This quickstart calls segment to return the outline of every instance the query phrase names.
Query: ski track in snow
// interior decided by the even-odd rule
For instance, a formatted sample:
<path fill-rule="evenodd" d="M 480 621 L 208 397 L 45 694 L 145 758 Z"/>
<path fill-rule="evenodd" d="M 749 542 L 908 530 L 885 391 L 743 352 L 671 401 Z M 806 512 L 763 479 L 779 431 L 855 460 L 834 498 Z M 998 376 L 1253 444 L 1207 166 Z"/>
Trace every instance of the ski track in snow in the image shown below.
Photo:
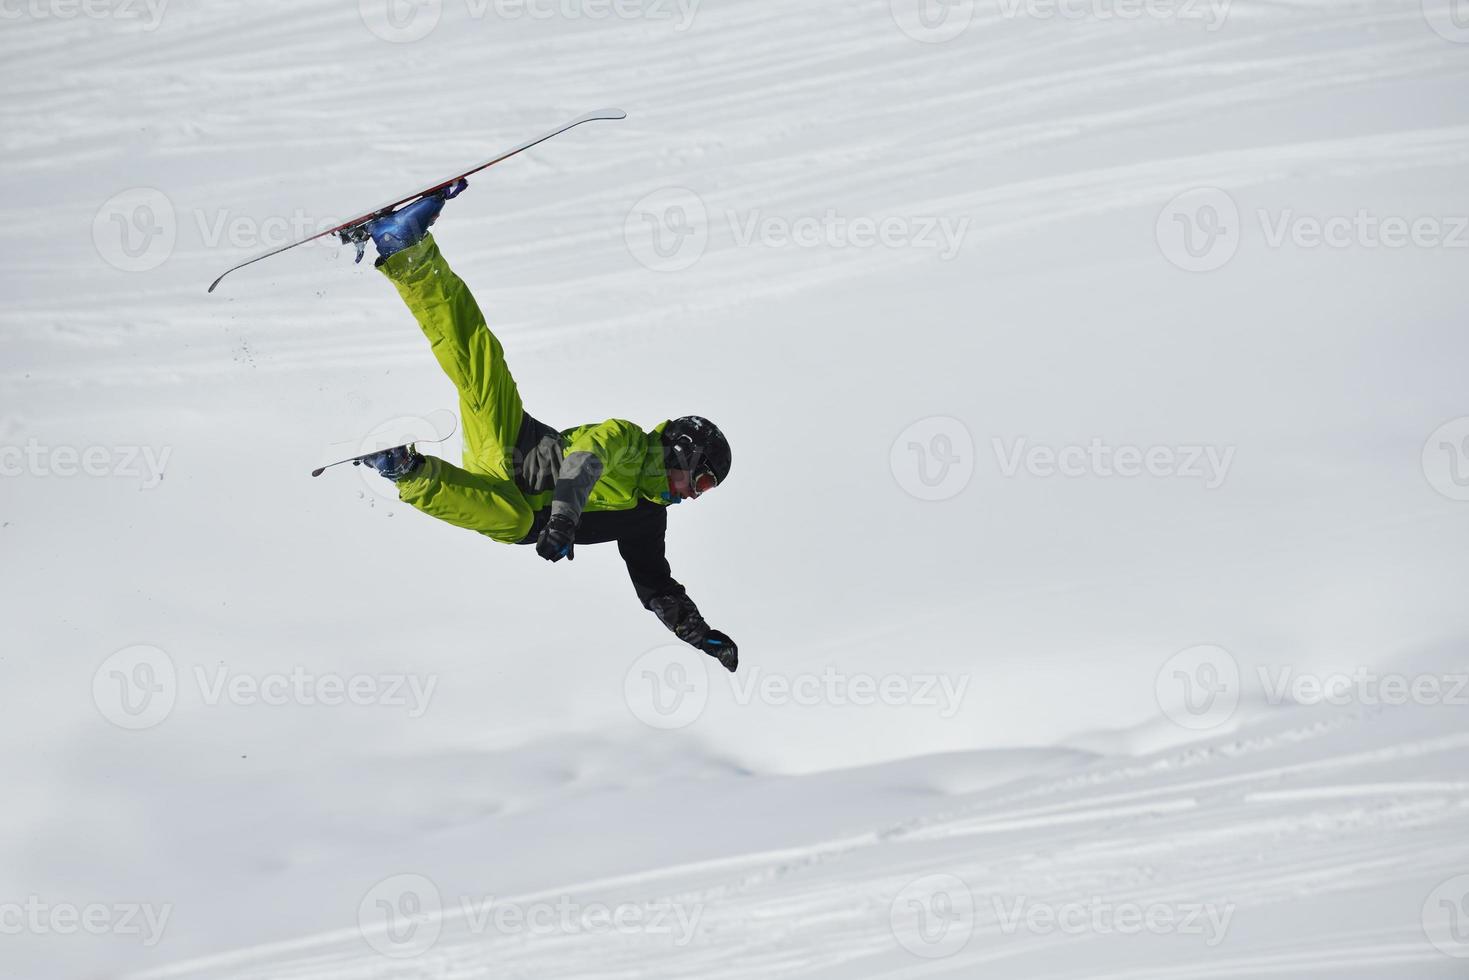
<path fill-rule="evenodd" d="M 1233 4 L 1226 27 L 1212 33 L 1199 26 L 980 21 L 959 44 L 917 45 L 894 29 L 885 3 L 848 3 L 785 14 L 777 31 L 758 4 L 730 2 L 703 8 L 710 29 L 669 36 L 636 24 L 569 32 L 550 41 L 495 34 L 474 44 L 406 45 L 394 74 L 363 77 L 332 66 L 334 35 L 361 43 L 352 12 L 292 6 L 293 29 L 282 36 L 268 4 L 179 11 L 184 27 L 137 38 L 138 55 L 86 22 L 6 36 L 14 92 L 0 139 L 12 173 L 38 176 L 65 167 L 100 168 L 136 135 L 130 119 L 143 116 L 170 165 L 168 173 L 117 175 L 118 188 L 154 181 L 180 210 L 180 240 L 163 274 L 113 275 L 96 312 L 51 313 L 50 297 L 97 260 L 94 254 L 24 268 L 29 286 L 0 312 L 7 345 L 25 344 L 0 370 L 10 383 L 146 383 L 229 370 L 213 336 L 241 315 L 272 370 L 309 369 L 329 351 L 339 364 L 364 368 L 399 363 L 417 351 L 418 337 L 381 317 L 379 290 L 351 281 L 345 247 L 305 248 L 236 274 L 210 298 L 200 286 L 254 249 L 204 248 L 197 224 L 229 215 L 342 214 L 597 104 L 617 100 L 632 110 L 629 121 L 588 126 L 478 178 L 480 232 L 452 256 L 463 275 L 524 316 L 500 327 L 522 351 L 580 334 L 647 329 L 739 303 L 859 279 L 931 255 L 921 249 L 791 257 L 735 246 L 722 214 L 761 212 L 794 217 L 820 212 L 811 202 L 882 215 L 961 214 L 971 219 L 970 248 L 1086 215 L 1157 207 L 1177 192 L 1203 184 L 1238 189 L 1289 179 L 1386 173 L 1408 182 L 1420 168 L 1462 168 L 1469 159 L 1469 127 L 1395 128 L 1361 137 L 1283 140 L 1221 153 L 1180 154 L 1159 138 L 1155 157 L 1089 167 L 1095 139 L 1371 85 L 1469 74 L 1463 52 L 1424 30 L 1417 4 Z M 588 84 L 583 103 L 507 113 L 465 105 L 466 132 L 441 136 L 430 149 L 394 141 L 388 120 L 363 115 L 359 107 L 389 93 L 400 105 L 437 97 L 444 77 L 471 75 L 484 58 L 505 61 L 529 84 L 575 65 Z M 625 211 L 641 196 L 671 182 L 697 191 L 712 220 L 709 252 L 694 283 L 670 284 L 630 263 L 621 241 Z M 67 341 L 73 333 L 104 344 L 122 331 L 157 354 L 125 369 Z M 289 172 L 249 170 L 231 158 L 261 145 L 306 164 Z M 42 232 L 56 220 L 50 205 L 0 209 L 7 226 Z M 304 335 L 299 322 L 315 291 L 326 291 L 335 328 Z M 1009 173 L 1004 159 L 1022 147 L 1065 168 L 1042 176 Z M 319 86 L 293 99 L 297 73 L 340 81 L 341 105 L 322 105 Z M 73 77 L 35 71 L 56 56 L 56 35 L 68 33 L 67 54 L 88 64 Z M 663 86 L 678 85 L 684 118 L 652 132 Z M 83 101 L 76 96 L 105 76 L 116 90 Z M 901 91 L 880 101 L 863 93 L 878 84 Z M 536 195 L 527 206 L 513 200 L 522 188 Z M 568 268 L 568 253 L 596 257 Z M 339 339 L 349 328 L 355 343 L 344 353 Z M 96 204 L 67 201 L 68 214 Z M 272 111 L 251 111 L 263 94 Z"/>
<path fill-rule="evenodd" d="M 1378 916 L 1371 928 L 1344 930 L 1326 912 L 1334 902 L 1430 879 L 1469 860 L 1469 783 L 1451 778 L 1469 741 L 1448 712 L 1429 728 L 1401 714 L 1296 712 L 1243 733 L 1134 760 L 1103 760 L 1066 775 L 1029 777 L 963 798 L 950 809 L 864 834 L 773 853 L 756 853 L 503 897 L 519 904 L 566 895 L 581 902 L 675 903 L 702 911 L 694 941 L 681 947 L 659 937 L 575 934 L 525 938 L 471 932 L 462 910 L 446 909 L 442 937 L 422 958 L 403 965 L 373 954 L 354 930 L 194 961 L 141 976 L 268 980 L 412 976 L 617 977 L 1025 977 L 1051 980 L 1373 975 L 1455 976 L 1452 962 L 1424 942 L 1420 923 L 1391 913 Z M 1107 969 L 1116 939 L 1104 935 L 1024 937 L 1007 933 L 991 897 L 1007 902 L 1017 895 L 1059 907 L 1105 895 L 1113 903 L 1212 903 L 1232 906 L 1236 929 L 1281 915 L 1311 923 L 1294 940 L 1263 952 L 1226 936 L 1218 948 L 1175 946 L 1158 963 Z M 889 924 L 890 906 L 905 884 L 936 871 L 961 877 L 975 896 L 974 932 L 962 953 L 929 961 L 902 958 Z M 1077 958 L 1086 968 L 1049 966 L 1060 945 L 1098 943 Z"/>

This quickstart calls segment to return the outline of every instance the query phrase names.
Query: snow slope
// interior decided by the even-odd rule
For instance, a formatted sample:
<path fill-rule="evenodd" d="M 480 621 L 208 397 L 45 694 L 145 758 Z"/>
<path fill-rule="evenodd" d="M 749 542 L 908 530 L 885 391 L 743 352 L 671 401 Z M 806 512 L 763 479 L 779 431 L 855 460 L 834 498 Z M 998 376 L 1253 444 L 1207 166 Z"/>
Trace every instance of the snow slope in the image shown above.
<path fill-rule="evenodd" d="M 1461 0 L 1193 4 L 1148 7 L 997 3 L 813 2 L 594 3 L 516 4 L 321 2 L 64 3 L 5 5 L 0 39 L 5 304 L 0 305 L 1 732 L 8 741 L 0 848 L 0 972 L 33 979 L 169 970 L 185 976 L 1463 976 L 1424 929 L 1439 886 L 1465 873 L 1464 703 L 1377 708 L 1359 688 L 1340 709 L 1299 709 L 1269 692 L 1282 674 L 1452 678 L 1465 672 L 1466 436 L 1464 322 L 1468 40 Z M 203 289 L 221 271 L 297 225 L 314 227 L 607 104 L 630 119 L 586 126 L 477 178 L 434 231 L 504 341 L 530 410 L 552 423 L 707 413 L 736 443 L 732 482 L 671 516 L 670 561 L 712 622 L 741 642 L 738 687 L 703 672 L 634 601 L 614 552 L 551 566 L 420 517 L 358 472 L 308 478 L 330 446 L 455 400 L 389 285 L 338 247 L 304 247 Z M 474 931 L 457 899 L 662 902 L 701 916 L 683 945 L 649 933 Z M 994 896 L 1063 909 L 1089 899 L 1235 910 L 1223 939 L 999 928 Z M 358 910 L 404 909 L 400 874 L 425 875 L 450 910 L 439 941 L 416 957 L 382 956 Z M 1237 668 L 1237 711 L 1193 716 L 1163 696 L 1185 650 L 1185 676 Z M 1043 453 L 1086 453 L 1163 449 L 1164 475 L 1053 474 Z M 25 903 L 110 909 L 100 936 L 6 917 Z M 703 709 L 664 731 L 647 679 L 694 683 Z M 900 910 L 923 907 L 971 936 L 963 949 L 924 946 Z M 375 683 L 364 704 L 331 704 L 290 678 Z M 116 908 L 169 909 L 158 943 L 116 926 Z M 1426 222 L 1416 242 L 1382 245 L 1382 221 Z M 1312 244 L 1312 223 L 1345 233 L 1341 246 Z M 898 685 L 877 704 L 852 682 Z"/>
<path fill-rule="evenodd" d="M 1469 735 L 1446 718 L 1301 713 L 1242 736 L 1132 760 L 1026 759 L 1032 774 L 975 792 L 940 791 L 932 763 L 784 780 L 709 778 L 674 800 L 655 800 L 668 827 L 664 863 L 586 880 L 555 880 L 531 889 L 463 867 L 475 848 L 455 839 L 417 848 L 417 863 L 400 863 L 388 886 L 402 890 L 406 872 L 432 884 L 433 929 L 371 947 L 356 929 L 195 961 L 148 976 L 263 978 L 338 976 L 972 977 L 1462 976 L 1462 966 L 1427 943 L 1418 908 L 1444 868 L 1469 859 L 1462 831 L 1468 785 L 1453 762 Z M 1126 927 L 1013 929 L 1014 902 L 1060 910 L 1098 902 L 1144 909 L 1205 909 L 1192 932 L 1156 935 Z M 485 904 L 526 909 L 564 899 L 579 911 L 595 904 L 669 910 L 667 930 L 605 934 L 593 924 L 547 933 L 483 918 Z M 938 874 L 967 884 L 973 905 L 928 947 L 902 904 L 951 887 Z M 735 809 L 755 824 L 775 817 L 783 826 L 724 839 L 715 859 L 681 852 L 683 827 Z M 992 772 L 997 760 L 975 753 L 943 760 L 946 774 Z M 861 827 L 843 809 L 854 789 L 888 819 Z M 596 819 L 557 828 L 569 842 L 598 835 Z M 826 835 L 791 827 L 814 810 L 827 815 Z M 902 774 L 907 819 L 894 820 L 894 778 Z M 622 816 L 623 803 L 612 794 L 596 803 L 603 815 Z M 414 953 L 408 964 L 386 962 L 381 949 Z M 734 829 L 715 820 L 714 837 Z M 915 957 L 903 942 L 933 955 Z"/>

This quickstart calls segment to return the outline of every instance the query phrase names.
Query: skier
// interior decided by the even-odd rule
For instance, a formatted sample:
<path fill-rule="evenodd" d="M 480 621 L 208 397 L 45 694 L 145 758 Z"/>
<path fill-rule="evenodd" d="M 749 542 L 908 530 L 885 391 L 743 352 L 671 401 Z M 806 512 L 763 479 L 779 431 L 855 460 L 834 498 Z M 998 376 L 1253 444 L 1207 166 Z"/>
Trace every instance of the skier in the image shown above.
<path fill-rule="evenodd" d="M 461 181 L 366 225 L 379 254 L 375 264 L 395 286 L 423 330 L 441 367 L 458 388 L 464 436 L 463 469 L 404 445 L 365 457 L 362 461 L 395 484 L 401 500 L 429 515 L 504 543 L 533 545 L 546 561 L 574 560 L 574 546 L 616 541 L 639 599 L 680 639 L 717 659 L 731 673 L 738 668 L 738 647 L 728 635 L 709 627 L 681 584 L 674 580 L 664 552 L 668 505 L 698 498 L 727 480 L 732 450 L 721 431 L 706 419 L 693 415 L 664 422 L 649 432 L 618 418 L 559 431 L 527 414 L 502 350 L 465 283 L 448 267 L 429 231 L 447 201 L 462 192 L 468 183 Z"/>

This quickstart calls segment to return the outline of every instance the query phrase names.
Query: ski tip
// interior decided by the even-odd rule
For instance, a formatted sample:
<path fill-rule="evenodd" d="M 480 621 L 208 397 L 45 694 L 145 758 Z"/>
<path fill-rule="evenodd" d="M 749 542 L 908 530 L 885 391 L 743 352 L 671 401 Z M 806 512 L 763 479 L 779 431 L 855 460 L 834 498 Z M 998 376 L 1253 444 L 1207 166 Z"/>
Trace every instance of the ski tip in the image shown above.
<path fill-rule="evenodd" d="M 215 289 L 228 273 L 225 273 L 212 282 L 208 288 L 207 292 L 212 294 L 215 290 Z"/>
<path fill-rule="evenodd" d="M 312 471 L 311 475 L 313 478 L 321 476 L 324 472 L 326 467 L 322 467 L 316 469 Z"/>
<path fill-rule="evenodd" d="M 627 113 L 619 108 L 607 108 L 588 113 L 585 118 L 590 119 L 620 120 L 627 118 Z"/>

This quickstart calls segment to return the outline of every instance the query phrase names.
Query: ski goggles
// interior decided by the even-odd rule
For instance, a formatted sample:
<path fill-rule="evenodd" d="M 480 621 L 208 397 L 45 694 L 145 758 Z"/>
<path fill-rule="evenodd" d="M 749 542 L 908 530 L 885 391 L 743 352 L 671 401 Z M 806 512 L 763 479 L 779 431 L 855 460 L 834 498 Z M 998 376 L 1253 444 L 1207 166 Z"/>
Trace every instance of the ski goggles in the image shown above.
<path fill-rule="evenodd" d="M 690 486 L 692 497 L 696 498 L 716 487 L 719 481 L 717 475 L 690 438 L 684 435 L 672 447 L 671 459 L 666 462 L 669 467 L 687 471 L 690 475 Z"/>
<path fill-rule="evenodd" d="M 693 473 L 691 480 L 691 488 L 694 499 L 718 486 L 718 478 L 711 470 L 703 469 Z"/>

